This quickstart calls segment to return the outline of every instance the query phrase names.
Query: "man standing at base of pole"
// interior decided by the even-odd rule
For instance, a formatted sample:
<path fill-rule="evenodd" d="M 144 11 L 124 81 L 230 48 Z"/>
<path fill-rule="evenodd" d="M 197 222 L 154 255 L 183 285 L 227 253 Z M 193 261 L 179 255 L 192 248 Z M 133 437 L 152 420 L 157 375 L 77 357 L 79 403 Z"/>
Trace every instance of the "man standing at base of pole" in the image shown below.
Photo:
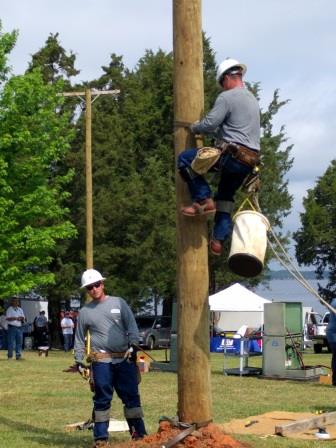
<path fill-rule="evenodd" d="M 75 338 L 75 359 L 79 371 L 86 367 L 83 363 L 86 349 L 85 344 L 86 334 L 90 333 L 89 359 L 91 363 L 91 369 L 94 392 L 93 400 L 94 440 L 93 448 L 103 448 L 111 446 L 108 441 L 108 432 L 111 403 L 114 389 L 124 405 L 124 413 L 133 440 L 144 438 L 146 434 L 138 387 L 139 378 L 136 362 L 136 347 L 139 341 L 139 332 L 133 313 L 123 298 L 105 295 L 104 277 L 96 269 L 88 269 L 82 274 L 81 288 L 85 288 L 92 301 L 84 305 L 79 314 Z"/>

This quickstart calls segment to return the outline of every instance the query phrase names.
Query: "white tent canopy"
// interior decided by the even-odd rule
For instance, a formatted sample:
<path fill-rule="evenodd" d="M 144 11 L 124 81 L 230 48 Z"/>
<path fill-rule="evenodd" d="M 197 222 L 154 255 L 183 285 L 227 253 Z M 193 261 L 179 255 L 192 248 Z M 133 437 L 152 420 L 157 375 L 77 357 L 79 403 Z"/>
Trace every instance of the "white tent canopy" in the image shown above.
<path fill-rule="evenodd" d="M 264 303 L 269 303 L 270 301 L 259 296 L 238 283 L 235 284 L 213 295 L 209 296 L 209 303 L 211 311 L 263 311 Z"/>
<path fill-rule="evenodd" d="M 217 318 L 215 319 L 217 327 L 227 331 L 237 331 L 242 325 L 246 325 L 250 327 L 259 327 L 263 324 L 264 316 L 264 304 L 270 302 L 270 301 L 259 296 L 238 283 L 237 283 L 213 295 L 209 296 L 210 311 L 216 312 Z"/>

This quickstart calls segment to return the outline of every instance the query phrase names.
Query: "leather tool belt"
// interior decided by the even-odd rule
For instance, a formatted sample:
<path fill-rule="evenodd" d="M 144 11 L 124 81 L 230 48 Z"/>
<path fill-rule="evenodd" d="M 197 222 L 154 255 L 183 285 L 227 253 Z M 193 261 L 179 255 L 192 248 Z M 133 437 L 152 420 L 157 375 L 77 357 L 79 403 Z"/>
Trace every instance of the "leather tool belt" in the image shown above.
<path fill-rule="evenodd" d="M 90 352 L 90 353 L 87 358 L 88 362 L 97 362 L 104 359 L 119 358 L 124 358 L 126 352 Z"/>
<path fill-rule="evenodd" d="M 255 151 L 241 145 L 231 142 L 217 141 L 215 146 L 223 150 L 223 154 L 228 153 L 234 158 L 235 158 L 242 163 L 252 168 L 253 168 L 260 163 L 260 156 L 258 151 Z"/>

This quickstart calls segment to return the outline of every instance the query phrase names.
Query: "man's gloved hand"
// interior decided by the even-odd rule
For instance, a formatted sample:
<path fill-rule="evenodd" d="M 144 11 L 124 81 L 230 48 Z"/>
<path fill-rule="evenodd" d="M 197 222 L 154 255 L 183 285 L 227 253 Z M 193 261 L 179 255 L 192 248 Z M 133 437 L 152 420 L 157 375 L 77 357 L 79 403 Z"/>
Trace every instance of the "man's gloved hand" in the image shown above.
<path fill-rule="evenodd" d="M 84 363 L 76 362 L 76 364 L 77 370 L 84 379 L 89 380 L 90 378 L 90 367 L 83 364 Z"/>
<path fill-rule="evenodd" d="M 191 132 L 191 133 L 195 133 L 194 131 L 194 127 L 200 123 L 199 119 L 198 121 L 193 122 L 195 123 L 190 124 L 189 128 Z"/>
<path fill-rule="evenodd" d="M 130 344 L 130 346 L 125 355 L 130 362 L 132 362 L 136 363 L 137 359 L 137 353 L 138 349 L 134 344 Z"/>

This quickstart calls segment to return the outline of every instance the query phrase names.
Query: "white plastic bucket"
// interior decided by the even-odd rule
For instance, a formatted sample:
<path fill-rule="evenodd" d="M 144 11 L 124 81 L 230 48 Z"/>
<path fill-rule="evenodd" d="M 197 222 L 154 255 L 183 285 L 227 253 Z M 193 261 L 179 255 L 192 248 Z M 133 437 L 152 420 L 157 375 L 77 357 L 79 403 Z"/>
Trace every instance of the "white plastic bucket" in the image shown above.
<path fill-rule="evenodd" d="M 27 350 L 32 350 L 33 344 L 33 342 L 32 337 L 28 336 L 27 335 L 24 339 L 24 348 Z"/>
<path fill-rule="evenodd" d="M 254 277 L 260 274 L 264 266 L 264 261 L 267 245 L 267 232 L 270 227 L 269 221 L 261 213 L 249 210 L 247 211 L 238 212 L 234 218 L 234 225 L 231 243 L 231 248 L 228 260 L 229 268 L 235 273 L 244 277 Z"/>

